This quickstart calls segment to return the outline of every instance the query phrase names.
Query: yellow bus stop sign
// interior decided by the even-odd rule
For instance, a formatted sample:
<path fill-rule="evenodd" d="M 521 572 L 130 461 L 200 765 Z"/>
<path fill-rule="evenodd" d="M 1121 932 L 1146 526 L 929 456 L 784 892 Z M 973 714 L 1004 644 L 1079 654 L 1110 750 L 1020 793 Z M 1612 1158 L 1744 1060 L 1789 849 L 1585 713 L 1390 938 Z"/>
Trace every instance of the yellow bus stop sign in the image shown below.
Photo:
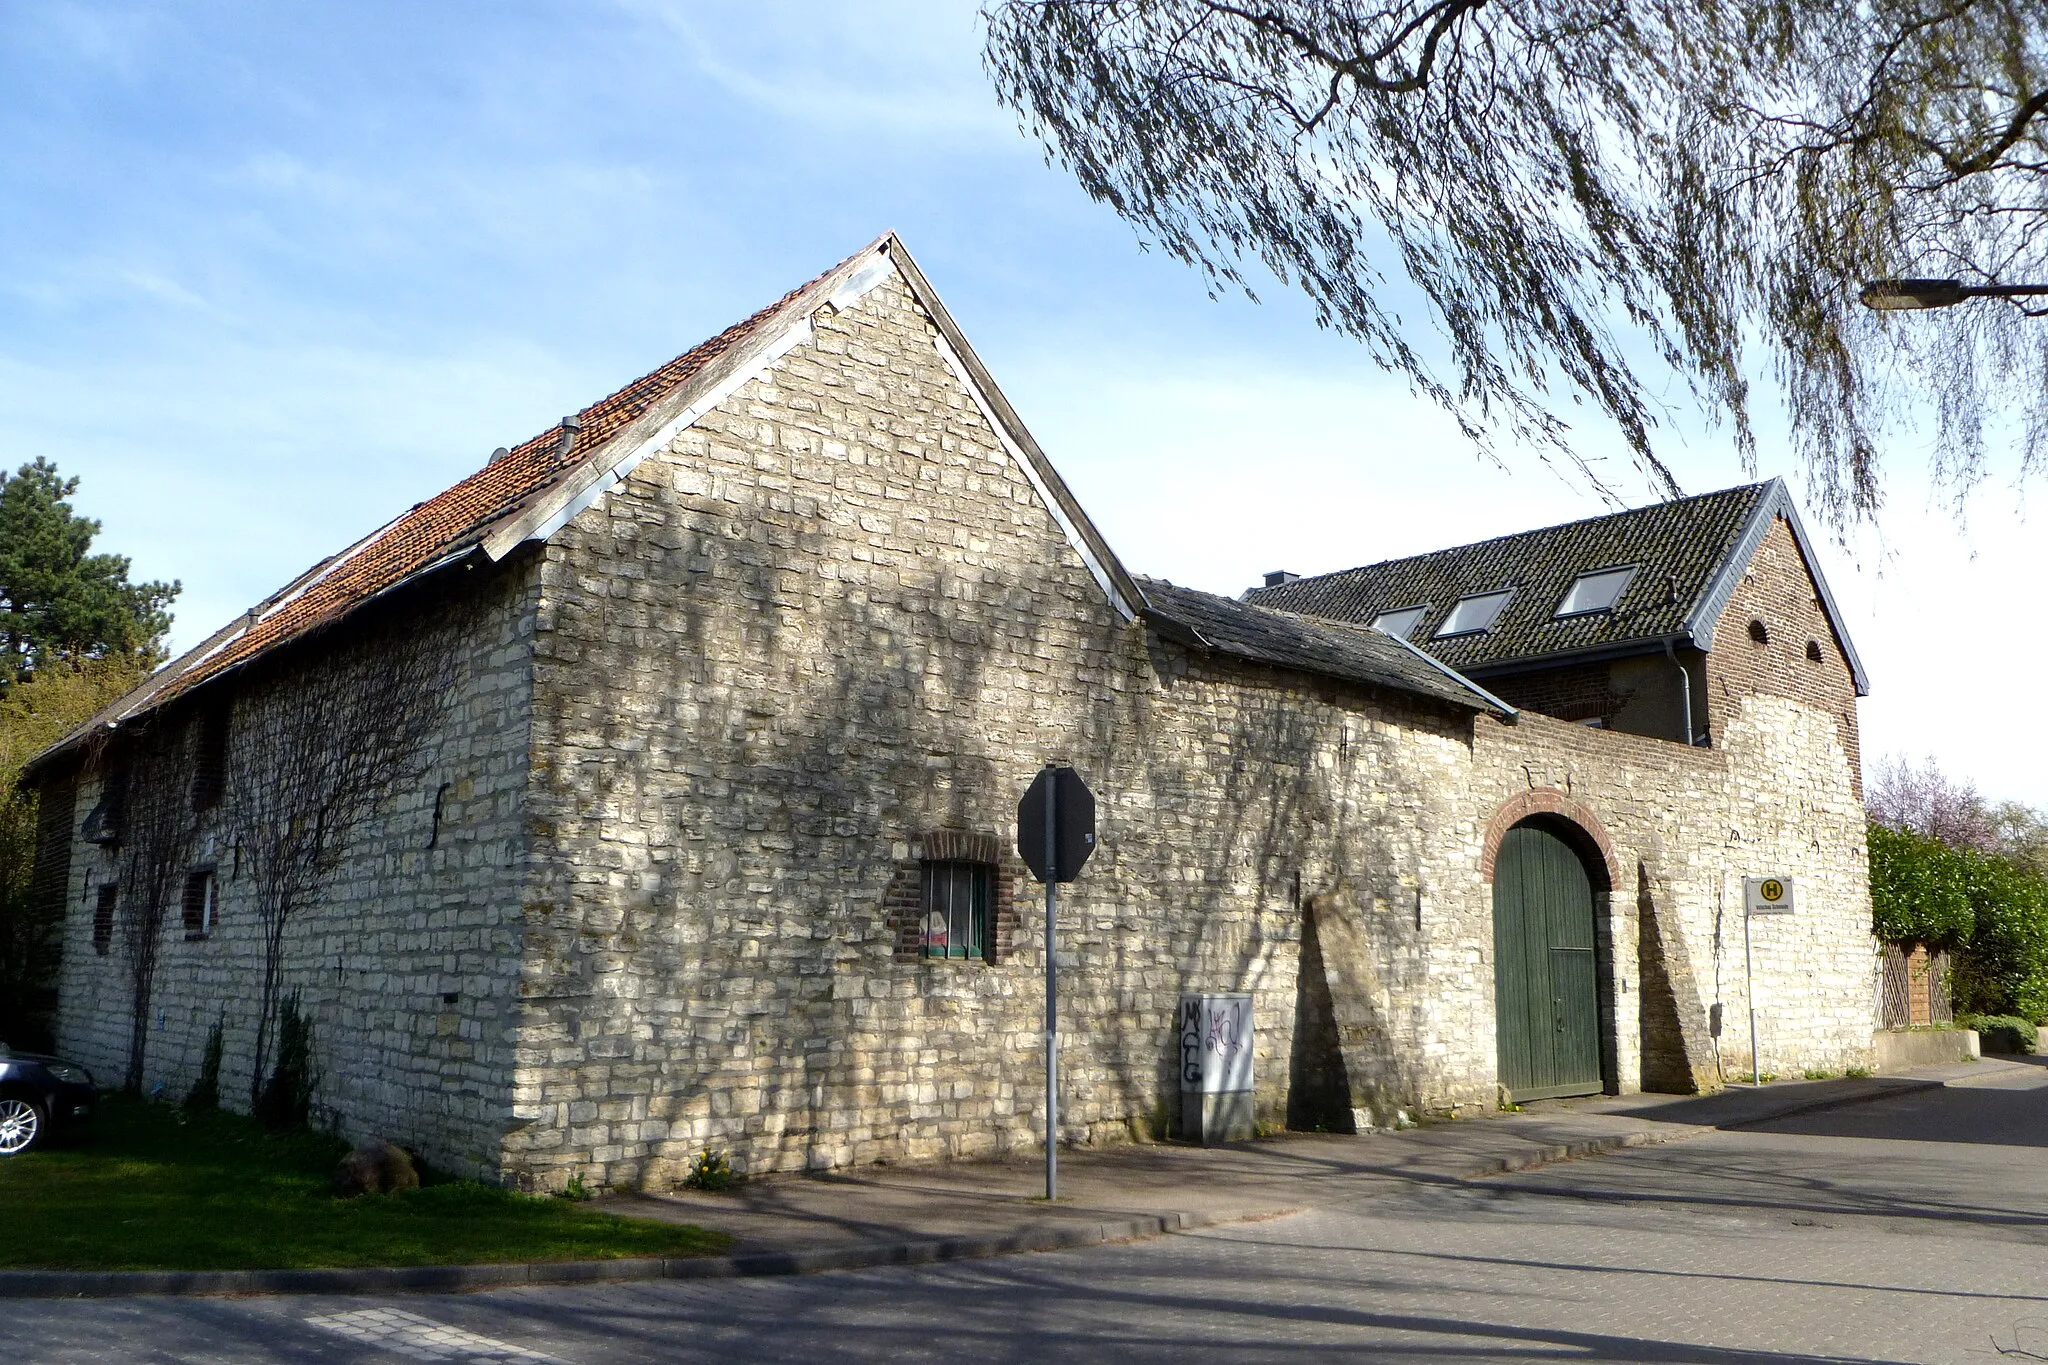
<path fill-rule="evenodd" d="M 1745 908 L 1747 913 L 1753 915 L 1794 914 L 1794 880 L 1789 876 L 1776 875 L 1744 878 Z"/>

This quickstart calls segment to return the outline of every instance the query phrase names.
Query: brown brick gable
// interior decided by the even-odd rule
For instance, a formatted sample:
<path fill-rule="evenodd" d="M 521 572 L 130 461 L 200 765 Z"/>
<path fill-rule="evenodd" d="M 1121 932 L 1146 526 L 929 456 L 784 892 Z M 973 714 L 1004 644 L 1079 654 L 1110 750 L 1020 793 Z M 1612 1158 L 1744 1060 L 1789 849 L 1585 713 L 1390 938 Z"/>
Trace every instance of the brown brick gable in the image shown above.
<path fill-rule="evenodd" d="M 1832 716 L 1860 798 L 1862 787 L 1855 685 L 1847 655 L 1824 610 L 1813 574 L 1787 522 L 1780 516 L 1763 537 L 1715 626 L 1713 650 L 1706 656 L 1707 695 L 1695 698 L 1696 720 L 1716 744 L 1740 699 L 1753 695 L 1782 696 Z M 1809 645 L 1818 645 L 1819 661 L 1809 657 Z M 1764 640 L 1754 639 L 1753 628 L 1760 623 Z"/>

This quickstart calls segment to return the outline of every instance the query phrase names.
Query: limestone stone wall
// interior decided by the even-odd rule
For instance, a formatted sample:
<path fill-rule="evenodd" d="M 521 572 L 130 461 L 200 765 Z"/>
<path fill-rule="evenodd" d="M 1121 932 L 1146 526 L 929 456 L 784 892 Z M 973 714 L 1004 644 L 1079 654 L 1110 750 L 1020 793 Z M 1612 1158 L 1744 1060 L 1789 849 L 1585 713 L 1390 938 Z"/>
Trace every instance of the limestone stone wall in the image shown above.
<path fill-rule="evenodd" d="M 1736 706 L 1714 751 L 1528 717 L 1511 727 L 1416 701 L 1190 652 L 1120 618 L 937 347 L 933 324 L 894 279 L 840 312 L 578 517 L 544 551 L 536 623 L 531 791 L 534 873 L 525 893 L 515 1107 L 505 1172 L 530 1186 L 669 1184 L 709 1145 L 753 1171 L 979 1155 L 1034 1144 L 1040 1121 L 1041 901 L 1005 852 L 1009 903 L 995 960 L 924 960 L 903 951 L 904 872 L 938 844 L 1010 847 L 1017 796 L 1048 758 L 1075 763 L 1098 792 L 1102 844 L 1062 910 L 1065 1136 L 1096 1140 L 1161 1132 L 1176 1104 L 1172 1012 L 1182 990 L 1252 989 L 1258 996 L 1258 1113 L 1277 1125 L 1313 1090 L 1332 1121 L 1387 1122 L 1396 1108 L 1471 1108 L 1496 1102 L 1488 833 L 1504 802 L 1537 789 L 1568 793 L 1607 831 L 1613 867 L 1601 913 L 1609 1075 L 1619 1089 L 1640 1084 L 1647 1056 L 1690 1086 L 1713 1074 L 1702 1040 L 1706 1005 L 1731 994 L 1722 888 L 1754 860 L 1797 864 L 1811 911 L 1760 957 L 1776 995 L 1765 1054 L 1812 1066 L 1864 1060 L 1869 1044 L 1867 897 L 1860 880 L 1860 812 L 1832 717 L 1774 698 Z M 1794 982 L 1801 953 L 1832 964 Z M 1300 974 L 1306 927 L 1319 980 Z"/>
<path fill-rule="evenodd" d="M 1706 1088 L 1719 1082 L 1707 1019 L 1714 1000 L 1725 1006 L 1718 1058 L 1728 1075 L 1749 1065 L 1743 949 L 1742 877 L 1784 873 L 1798 878 L 1800 912 L 1791 918 L 1755 922 L 1755 955 L 1760 1051 L 1765 1069 L 1783 1074 L 1869 1064 L 1874 967 L 1863 816 L 1852 757 L 1841 748 L 1838 716 L 1782 697 L 1751 696 L 1723 709 L 1717 748 L 1709 749 L 1578 727 L 1527 713 L 1516 727 L 1480 721 L 1473 795 L 1477 809 L 1535 788 L 1566 793 L 1600 822 L 1611 848 L 1617 883 L 1609 909 L 1615 1025 L 1625 1087 L 1633 1048 L 1640 1083 L 1663 1090 Z"/>
<path fill-rule="evenodd" d="M 458 610 L 464 633 L 453 694 L 418 763 L 418 775 L 366 824 L 315 904 L 294 916 L 286 940 L 284 974 L 313 1021 L 321 1083 L 316 1097 L 321 1119 L 352 1135 L 382 1135 L 407 1144 L 443 1168 L 492 1174 L 510 1117 L 511 1025 L 519 973 L 521 882 L 526 874 L 523 824 L 535 566 L 530 558 L 490 574 L 464 575 L 460 597 L 435 607 L 406 608 L 400 628 L 430 629 Z M 263 953 L 249 881 L 221 805 L 197 818 L 189 865 L 217 870 L 219 924 L 206 938 L 187 938 L 176 904 L 167 915 L 152 1006 L 144 1088 L 175 1100 L 191 1087 L 211 1025 L 224 1021 L 223 1103 L 238 1110 L 247 1107 Z M 99 887 L 122 876 L 121 854 L 74 838 L 101 793 L 97 772 L 82 783 L 75 810 L 61 996 L 59 1049 L 90 1067 L 101 1084 L 119 1084 L 126 1066 L 132 999 L 119 927 L 105 955 L 95 951 L 92 920 Z M 246 699 L 231 693 L 229 749 L 247 720 Z M 190 712 L 159 722 L 191 730 Z"/>

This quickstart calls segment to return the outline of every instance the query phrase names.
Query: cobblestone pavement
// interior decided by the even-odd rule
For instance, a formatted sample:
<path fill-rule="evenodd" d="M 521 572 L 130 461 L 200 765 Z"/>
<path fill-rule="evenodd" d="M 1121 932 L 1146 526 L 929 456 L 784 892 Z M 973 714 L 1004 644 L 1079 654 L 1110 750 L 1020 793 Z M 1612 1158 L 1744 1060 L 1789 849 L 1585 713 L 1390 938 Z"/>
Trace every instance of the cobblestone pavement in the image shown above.
<path fill-rule="evenodd" d="M 6 1303 L 10 1360 L 396 1361 L 554 1358 L 565 1362 L 779 1360 L 1291 1360 L 1723 1362 L 1826 1361 L 1998 1362 L 2048 1358 L 2048 1280 L 2039 1246 L 2048 1240 L 2048 1071 L 2002 1070 L 1944 1088 L 1487 1181 L 1407 1186 L 1331 1209 L 1136 1244 L 979 1262 L 774 1279 L 524 1289 L 453 1297 L 170 1299 Z"/>

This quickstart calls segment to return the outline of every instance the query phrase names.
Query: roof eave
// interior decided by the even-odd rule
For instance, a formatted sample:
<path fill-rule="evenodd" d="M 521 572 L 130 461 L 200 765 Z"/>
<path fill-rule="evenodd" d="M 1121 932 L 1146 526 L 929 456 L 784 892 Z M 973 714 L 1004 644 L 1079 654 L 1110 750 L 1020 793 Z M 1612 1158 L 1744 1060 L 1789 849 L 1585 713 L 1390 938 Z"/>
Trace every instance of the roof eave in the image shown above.
<path fill-rule="evenodd" d="M 1258 664 L 1364 686 L 1380 688 L 1478 713 L 1495 713 L 1511 725 L 1519 719 L 1518 710 L 1448 666 L 1403 641 L 1382 632 L 1374 632 L 1419 658 L 1464 696 L 1418 690 L 1395 681 L 1315 665 L 1305 661 L 1280 662 L 1250 650 L 1204 635 L 1196 626 L 1147 600 L 1138 618 L 1170 641 L 1208 653 L 1220 654 Z M 1267 608 L 1253 608 L 1282 616 L 1296 615 Z M 1349 626 L 1337 626 L 1342 629 L 1363 629 Z M 1317 622 L 1325 630 L 1333 627 Z"/>
<path fill-rule="evenodd" d="M 20 781 L 25 785 L 61 758 L 86 745 L 93 737 L 110 733 L 159 709 L 158 697 L 189 670 L 246 632 L 252 623 L 246 613 L 175 660 L 23 765 Z M 310 640 L 354 617 L 359 611 L 433 574 L 477 558 L 480 548 L 474 544 L 458 549 L 355 602 L 335 616 L 224 667 L 169 699 L 181 701 L 198 695 L 245 670 L 250 664 L 273 657 L 279 651 Z M 298 587 L 303 578 L 281 590 L 265 605 L 271 605 Z"/>
<path fill-rule="evenodd" d="M 1491 706 L 1474 709 L 1495 711 L 1508 725 L 1518 723 L 1520 716 L 1519 710 L 1481 686 L 1471 678 L 1398 636 L 1383 631 L 1377 632 L 1424 662 L 1458 686 L 1471 692 L 1484 699 Z"/>
<path fill-rule="evenodd" d="M 1655 654 L 1661 656 L 1665 644 L 1692 646 L 1696 644 L 1690 632 L 1682 630 L 1678 632 L 1634 637 L 1622 641 L 1537 655 L 1520 655 L 1500 660 L 1466 666 L 1467 676 L 1475 678 L 1505 677 L 1577 664 Z"/>

